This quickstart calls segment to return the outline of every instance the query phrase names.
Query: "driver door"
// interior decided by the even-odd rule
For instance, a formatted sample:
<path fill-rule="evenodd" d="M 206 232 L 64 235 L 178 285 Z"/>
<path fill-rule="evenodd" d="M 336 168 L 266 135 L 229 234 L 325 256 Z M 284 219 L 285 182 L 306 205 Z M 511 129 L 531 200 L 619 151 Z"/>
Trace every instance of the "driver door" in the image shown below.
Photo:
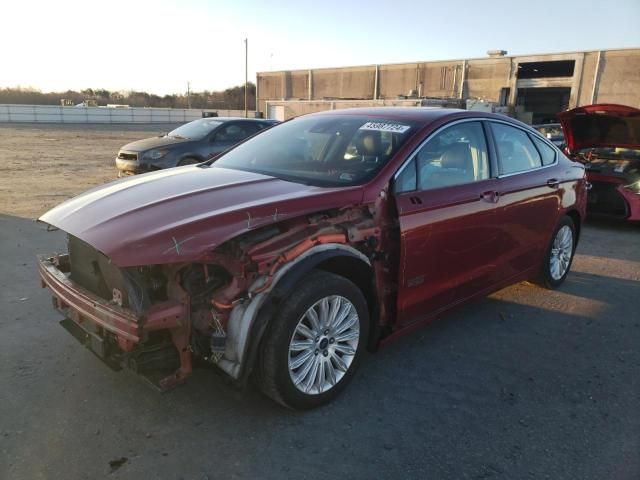
<path fill-rule="evenodd" d="M 397 306 L 399 325 L 405 325 L 423 319 L 467 298 L 499 281 L 500 233 L 497 220 L 498 181 L 490 167 L 486 138 L 481 121 L 466 121 L 446 128 L 422 145 L 396 177 L 394 187 L 401 234 L 401 252 Z"/>
<path fill-rule="evenodd" d="M 209 156 L 215 156 L 220 154 L 227 150 L 241 141 L 252 135 L 258 131 L 258 126 L 248 122 L 236 122 L 226 125 L 224 125 L 217 129 L 213 134 L 210 141 L 209 152 Z"/>

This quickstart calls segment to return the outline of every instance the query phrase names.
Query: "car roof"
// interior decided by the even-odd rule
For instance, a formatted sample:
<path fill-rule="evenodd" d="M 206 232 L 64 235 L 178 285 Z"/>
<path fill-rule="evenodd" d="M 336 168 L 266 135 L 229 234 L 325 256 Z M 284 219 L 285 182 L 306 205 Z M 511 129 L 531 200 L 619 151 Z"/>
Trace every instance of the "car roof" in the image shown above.
<path fill-rule="evenodd" d="M 401 120 L 416 122 L 425 126 L 439 120 L 445 120 L 449 117 L 454 118 L 468 118 L 491 119 L 506 121 L 521 126 L 525 126 L 530 129 L 532 127 L 505 115 L 486 112 L 473 111 L 451 108 L 429 107 L 369 107 L 367 108 L 352 108 L 326 111 L 310 114 L 312 116 L 338 116 L 349 115 L 370 116 L 378 119 Z"/>

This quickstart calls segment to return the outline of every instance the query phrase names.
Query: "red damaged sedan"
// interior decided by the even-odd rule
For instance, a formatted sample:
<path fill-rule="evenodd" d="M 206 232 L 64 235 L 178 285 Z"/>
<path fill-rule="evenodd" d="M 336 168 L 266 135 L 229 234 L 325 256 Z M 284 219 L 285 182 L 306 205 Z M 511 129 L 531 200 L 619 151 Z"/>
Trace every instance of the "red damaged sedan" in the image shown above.
<path fill-rule="evenodd" d="M 572 158 L 585 164 L 588 180 L 592 186 L 588 198 L 588 213 L 590 214 L 634 221 L 640 221 L 640 110 L 627 106 L 611 104 L 597 104 L 576 108 L 558 115 L 562 124 L 567 144 L 567 152 Z"/>
<path fill-rule="evenodd" d="M 147 174 L 98 187 L 64 203 L 42 216 L 39 220 L 68 233 L 68 252 L 38 258 L 42 283 L 52 291 L 54 306 L 66 317 L 61 323 L 111 367 L 133 369 L 164 389 L 182 382 L 191 373 L 194 356 L 217 367 L 241 385 L 252 373 L 268 396 L 291 408 L 312 408 L 334 399 L 352 378 L 366 348 L 371 349 L 440 316 L 447 310 L 516 282 L 532 279 L 554 289 L 567 277 L 585 214 L 587 194 L 584 165 L 567 159 L 554 145 L 528 126 L 503 116 L 447 109 L 386 108 L 342 110 L 308 115 L 283 123 L 233 148 L 216 161 Z"/>

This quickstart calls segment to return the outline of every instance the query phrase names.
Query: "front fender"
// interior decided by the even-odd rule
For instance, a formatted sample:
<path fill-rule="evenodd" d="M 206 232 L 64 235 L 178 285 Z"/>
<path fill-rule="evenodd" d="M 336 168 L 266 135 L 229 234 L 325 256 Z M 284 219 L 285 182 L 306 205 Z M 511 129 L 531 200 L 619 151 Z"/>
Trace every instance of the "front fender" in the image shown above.
<path fill-rule="evenodd" d="M 255 362 L 262 337 L 280 301 L 286 297 L 300 279 L 309 271 L 330 258 L 343 257 L 354 257 L 371 268 L 371 261 L 363 254 L 351 246 L 339 244 L 324 244 L 313 247 L 290 263 L 284 265 L 275 275 L 270 288 L 248 299 L 236 306 L 232 310 L 228 325 L 226 345 L 224 355 L 217 364 L 220 368 L 233 378 L 240 381 L 246 380 Z M 266 278 L 260 278 L 251 286 L 250 291 L 262 285 Z"/>

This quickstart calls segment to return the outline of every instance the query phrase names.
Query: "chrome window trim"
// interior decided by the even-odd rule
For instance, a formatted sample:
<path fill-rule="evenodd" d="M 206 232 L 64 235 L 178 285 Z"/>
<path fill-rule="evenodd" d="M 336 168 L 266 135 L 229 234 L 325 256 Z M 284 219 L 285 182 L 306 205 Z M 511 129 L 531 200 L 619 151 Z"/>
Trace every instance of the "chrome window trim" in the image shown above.
<path fill-rule="evenodd" d="M 557 165 L 557 161 L 556 159 L 556 163 L 548 165 L 544 165 L 540 167 L 532 168 L 534 169 L 524 170 L 521 171 L 498 175 L 497 179 L 505 178 L 526 173 L 539 171 L 540 170 L 552 167 Z"/>
<path fill-rule="evenodd" d="M 529 135 L 534 134 L 553 149 L 555 156 L 554 162 L 548 165 L 544 165 L 531 169 L 505 174 L 498 174 L 494 177 L 489 177 L 489 179 L 494 178 L 500 179 L 536 171 L 552 167 L 557 166 L 559 162 L 559 148 L 552 143 L 531 126 L 521 126 L 510 122 L 488 117 L 474 117 L 470 118 L 459 119 L 443 125 L 437 129 L 421 142 L 403 164 L 396 172 L 393 177 L 394 181 L 402 174 L 404 170 L 414 159 L 422 147 L 442 131 L 457 124 L 476 121 L 476 122 L 499 123 L 518 129 Z M 496 148 L 496 160 L 499 168 L 500 164 L 499 155 Z M 489 153 L 489 140 L 485 133 L 485 140 Z M 421 191 L 417 189 L 399 193 Z M 537 148 L 531 139 L 532 144 Z M 493 132 L 490 133 L 493 137 Z M 494 143 L 495 141 L 492 137 Z"/>

